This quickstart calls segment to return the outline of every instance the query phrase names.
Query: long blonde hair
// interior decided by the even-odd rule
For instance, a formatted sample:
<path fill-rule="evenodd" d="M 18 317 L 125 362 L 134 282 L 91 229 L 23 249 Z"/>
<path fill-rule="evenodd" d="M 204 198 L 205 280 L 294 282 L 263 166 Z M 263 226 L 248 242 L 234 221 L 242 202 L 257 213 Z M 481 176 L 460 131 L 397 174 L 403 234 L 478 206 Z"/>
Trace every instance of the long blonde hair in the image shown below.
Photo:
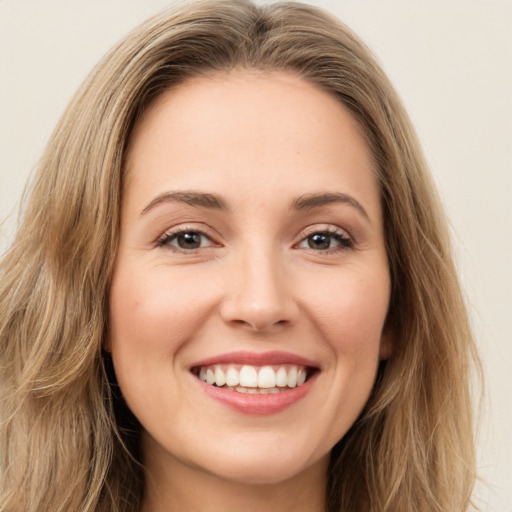
<path fill-rule="evenodd" d="M 359 420 L 333 449 L 327 489 L 328 511 L 457 512 L 468 510 L 475 472 L 470 391 L 471 368 L 479 367 L 452 259 L 445 221 L 418 142 L 408 118 L 392 86 L 364 44 L 346 26 L 319 9 L 295 3 L 258 6 L 247 0 L 204 0 L 186 4 L 148 20 L 108 54 L 79 89 L 57 127 L 41 160 L 17 236 L 0 265 L 0 472 L 0 509 L 4 512 L 76 511 L 139 511 L 144 488 L 144 475 L 138 452 L 138 424 L 124 407 L 102 346 L 108 330 L 109 282 L 117 243 L 123 183 L 123 160 L 131 129 L 153 100 L 167 89 L 194 76 L 232 69 L 288 70 L 334 95 L 346 105 L 363 129 L 375 158 L 384 214 L 387 249 L 392 276 L 392 294 L 387 327 L 394 340 L 393 358 L 381 364 L 373 393 Z"/>

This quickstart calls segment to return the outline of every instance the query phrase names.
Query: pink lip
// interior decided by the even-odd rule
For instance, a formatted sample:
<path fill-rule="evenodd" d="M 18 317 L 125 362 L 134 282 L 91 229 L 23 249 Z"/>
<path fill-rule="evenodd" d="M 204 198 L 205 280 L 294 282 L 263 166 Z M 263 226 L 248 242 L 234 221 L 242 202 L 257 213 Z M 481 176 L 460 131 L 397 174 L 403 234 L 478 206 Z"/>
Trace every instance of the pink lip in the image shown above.
<path fill-rule="evenodd" d="M 276 351 L 257 353 L 245 351 L 238 351 L 217 355 L 194 363 L 191 367 L 195 367 L 208 366 L 216 364 L 244 364 L 256 366 L 287 364 L 292 364 L 310 367 L 318 368 L 318 364 L 313 361 L 291 353 Z"/>
<path fill-rule="evenodd" d="M 300 386 L 275 394 L 247 394 L 223 388 L 210 385 L 198 379 L 195 380 L 209 396 L 226 406 L 240 413 L 251 415 L 268 415 L 277 413 L 291 406 L 303 398 L 310 391 L 316 380 L 317 374 L 314 374 L 310 379 Z"/>
<path fill-rule="evenodd" d="M 240 413 L 251 415 L 267 415 L 277 413 L 291 406 L 303 398 L 311 389 L 319 372 L 315 371 L 305 383 L 300 386 L 274 394 L 246 394 L 220 387 L 210 385 L 195 377 L 196 381 L 211 398 Z M 319 366 L 316 362 L 291 353 L 276 351 L 257 353 L 245 351 L 238 351 L 218 355 L 197 362 L 192 365 L 191 369 L 218 364 L 231 364 L 259 366 L 289 364 L 309 367 L 318 370 Z"/>

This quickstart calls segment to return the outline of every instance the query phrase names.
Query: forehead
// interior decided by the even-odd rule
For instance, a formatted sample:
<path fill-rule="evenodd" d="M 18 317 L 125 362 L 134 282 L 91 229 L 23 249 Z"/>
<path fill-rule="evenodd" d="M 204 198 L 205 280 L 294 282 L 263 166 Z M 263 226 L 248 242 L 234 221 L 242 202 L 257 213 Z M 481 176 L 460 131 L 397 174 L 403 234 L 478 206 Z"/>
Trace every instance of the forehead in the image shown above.
<path fill-rule="evenodd" d="M 257 184 L 261 192 L 301 195 L 314 189 L 329 189 L 336 186 L 351 189 L 371 202 L 379 201 L 372 155 L 360 126 L 343 104 L 332 95 L 291 73 L 237 70 L 189 80 L 163 93 L 148 110 L 136 125 L 130 141 L 127 160 L 127 194 L 134 190 L 140 195 L 150 196 L 166 189 L 214 187 L 216 192 L 236 192 L 240 198 L 244 183 L 247 194 Z"/>

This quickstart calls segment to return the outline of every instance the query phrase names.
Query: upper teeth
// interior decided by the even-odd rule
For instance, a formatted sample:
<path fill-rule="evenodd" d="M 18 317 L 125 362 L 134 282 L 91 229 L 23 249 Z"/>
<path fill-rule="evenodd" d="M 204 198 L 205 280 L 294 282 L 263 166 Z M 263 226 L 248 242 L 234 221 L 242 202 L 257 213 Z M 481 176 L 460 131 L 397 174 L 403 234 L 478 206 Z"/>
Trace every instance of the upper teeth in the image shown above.
<path fill-rule="evenodd" d="M 296 365 L 264 366 L 261 367 L 249 365 L 211 365 L 213 366 L 201 367 L 199 371 L 199 379 L 212 385 L 233 387 L 240 386 L 251 388 L 262 388 L 287 387 L 291 388 L 302 385 L 306 379 L 306 371 L 305 367 Z"/>

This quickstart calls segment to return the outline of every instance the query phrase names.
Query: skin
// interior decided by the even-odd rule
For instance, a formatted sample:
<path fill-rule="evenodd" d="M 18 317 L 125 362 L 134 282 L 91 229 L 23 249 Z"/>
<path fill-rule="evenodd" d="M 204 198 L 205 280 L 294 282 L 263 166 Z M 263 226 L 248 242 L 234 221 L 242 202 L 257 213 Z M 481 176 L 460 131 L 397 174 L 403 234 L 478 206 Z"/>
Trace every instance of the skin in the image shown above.
<path fill-rule="evenodd" d="M 130 141 L 120 239 L 111 289 L 111 333 L 109 343 L 119 384 L 129 407 L 143 425 L 143 448 L 147 479 L 145 509 L 152 512 L 182 510 L 221 511 L 323 511 L 329 451 L 357 419 L 373 388 L 379 359 L 388 357 L 393 347 L 383 331 L 391 292 L 378 187 L 370 150 L 356 122 L 338 100 L 292 74 L 242 70 L 187 82 L 163 94 L 138 123 Z M 206 394 L 189 368 L 201 359 L 240 350 L 262 353 L 278 349 L 313 360 L 320 370 L 307 396 L 279 413 L 256 416 L 233 410 Z M 156 201 L 163 193 L 192 190 L 222 196 L 227 211 L 173 201 Z M 347 194 L 353 201 L 337 201 L 302 210 L 289 206 L 306 194 Z M 176 236 L 159 245 L 166 234 L 175 231 L 204 231 L 199 248 L 180 250 Z M 347 247 L 332 236 L 328 250 L 310 246 L 311 235 L 333 229 L 351 242 Z"/>

